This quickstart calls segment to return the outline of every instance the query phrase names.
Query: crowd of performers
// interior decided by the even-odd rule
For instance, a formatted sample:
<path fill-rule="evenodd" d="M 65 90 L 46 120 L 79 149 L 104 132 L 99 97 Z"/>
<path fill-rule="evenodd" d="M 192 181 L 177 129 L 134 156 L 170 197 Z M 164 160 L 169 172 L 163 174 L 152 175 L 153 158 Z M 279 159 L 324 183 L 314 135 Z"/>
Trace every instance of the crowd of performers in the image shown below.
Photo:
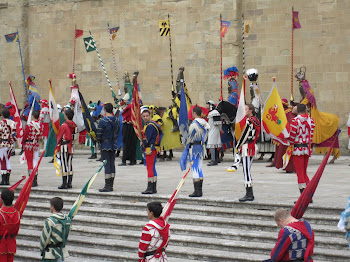
<path fill-rule="evenodd" d="M 29 175 L 38 163 L 40 142 L 43 139 L 46 156 L 52 156 L 54 161 L 59 154 L 62 176 L 62 184 L 59 189 L 72 189 L 73 175 L 73 144 L 75 134 L 79 134 L 79 143 L 88 145 L 92 151 L 89 159 L 106 160 L 105 168 L 105 185 L 99 192 L 112 192 L 116 172 L 115 161 L 122 149 L 122 161 L 118 166 L 135 165 L 139 161 L 147 166 L 147 188 L 142 194 L 157 194 L 157 175 L 156 166 L 157 158 L 163 161 L 173 160 L 173 149 L 185 146 L 180 161 L 180 168 L 184 170 L 188 161 L 191 163 L 194 191 L 189 197 L 202 197 L 204 176 L 202 168 L 204 158 L 210 160 L 207 166 L 214 166 L 221 162 L 225 150 L 233 148 L 234 164 L 226 170 L 230 172 L 237 170 L 237 166 L 241 163 L 243 167 L 245 194 L 239 201 L 254 201 L 251 167 L 257 152 L 261 153 L 260 160 L 266 152 L 272 154 L 270 167 L 283 168 L 287 172 L 296 172 L 301 194 L 309 182 L 307 171 L 308 161 L 314 146 L 316 153 L 324 154 L 328 151 L 332 142 L 337 136 L 339 119 L 335 116 L 318 110 L 313 92 L 306 79 L 305 68 L 301 69 L 296 76 L 299 81 L 302 98 L 299 104 L 282 98 L 284 110 L 291 127 L 289 143 L 294 145 L 291 161 L 284 168 L 282 158 L 288 147 L 275 141 L 266 134 L 262 125 L 262 111 L 264 106 L 258 83 L 258 72 L 255 68 L 247 70 L 247 76 L 250 81 L 251 103 L 245 105 L 246 124 L 240 139 L 235 139 L 234 123 L 239 101 L 237 78 L 239 74 L 236 67 L 229 67 L 224 74 L 228 81 L 228 99 L 217 104 L 211 100 L 207 101 L 206 106 L 202 107 L 192 104 L 183 76 L 184 68 L 180 68 L 176 87 L 173 91 L 173 102 L 170 108 L 142 105 L 140 86 L 137 87 L 142 106 L 140 110 L 142 118 L 143 136 L 141 144 L 135 130 L 133 120 L 133 88 L 139 72 L 134 72 L 132 84 L 127 71 L 124 77 L 125 87 L 125 95 L 117 102 L 117 106 L 107 103 L 90 103 L 88 107 L 97 131 L 94 137 L 86 130 L 82 112 L 82 102 L 75 74 L 67 75 L 72 79 L 71 98 L 68 104 L 63 109 L 59 104 L 59 130 L 50 122 L 49 104 L 47 100 L 41 100 L 34 82 L 34 76 L 28 77 L 27 82 L 30 90 L 27 104 L 21 114 L 24 130 L 21 143 L 23 153 L 22 160 L 27 162 Z M 285 209 L 276 213 L 275 219 L 277 224 L 282 227 L 278 242 L 271 255 L 272 261 L 288 261 L 303 258 L 310 258 L 313 251 L 313 234 L 309 223 L 294 219 Z M 169 225 L 160 216 L 162 209 L 160 203 L 151 203 L 147 206 L 150 222 L 143 228 L 139 251 L 139 261 L 167 261 L 165 249 L 169 239 Z M 2 119 L 0 123 L 0 141 L 1 185 L 9 185 L 11 172 L 10 158 L 16 143 L 16 124 L 12 119 L 14 115 L 12 103 L 7 103 L 2 112 Z M 53 259 L 66 256 L 61 246 L 51 239 L 48 232 L 43 232 L 41 239 L 41 249 L 45 255 L 48 245 L 54 258 L 44 255 L 45 261 L 58 261 Z M 51 211 L 56 215 L 45 222 L 45 228 L 54 227 L 60 222 L 69 234 L 70 221 L 63 223 L 58 221 L 65 218 L 60 212 L 64 203 L 58 199 L 51 201 Z M 181 135 L 178 120 L 182 91 L 189 109 L 188 116 L 190 120 L 187 136 Z M 297 249 L 293 239 L 306 240 L 307 244 Z M 340 154 L 338 141 L 333 150 L 333 162 Z M 36 173 L 32 187 L 38 186 L 38 176 Z M 9 199 L 4 202 L 4 208 L 9 205 Z M 96 158 L 99 149 L 101 159 Z M 299 234 L 303 237 L 293 237 Z"/>

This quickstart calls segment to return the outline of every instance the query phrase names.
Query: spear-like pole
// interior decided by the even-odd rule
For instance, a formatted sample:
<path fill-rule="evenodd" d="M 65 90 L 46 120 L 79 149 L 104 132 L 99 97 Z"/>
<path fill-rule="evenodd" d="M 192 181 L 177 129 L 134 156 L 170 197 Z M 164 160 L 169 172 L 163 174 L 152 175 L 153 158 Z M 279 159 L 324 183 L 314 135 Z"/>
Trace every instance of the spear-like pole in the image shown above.
<path fill-rule="evenodd" d="M 243 66 L 242 75 L 244 75 L 245 71 L 245 45 L 244 30 L 244 15 L 242 12 L 242 56 L 243 54 L 242 58 L 243 58 L 242 62 Z"/>
<path fill-rule="evenodd" d="M 220 27 L 219 31 L 220 35 L 220 56 L 221 72 L 220 70 L 221 76 L 221 94 L 220 99 L 222 102 L 223 98 L 223 74 L 222 57 L 222 36 L 221 32 L 222 26 L 222 16 L 220 13 Z"/>
<path fill-rule="evenodd" d="M 169 12 L 168 14 L 169 30 L 169 42 L 170 54 L 170 58 L 171 74 L 171 81 L 172 87 L 174 87 L 173 80 L 174 76 L 173 78 L 173 68 L 172 55 L 172 51 L 171 36 L 170 18 Z"/>
<path fill-rule="evenodd" d="M 118 74 L 116 61 L 115 56 L 114 50 L 112 42 L 112 36 L 110 32 L 110 30 L 109 23 L 107 24 L 108 26 L 108 30 L 110 41 L 111 48 L 112 52 L 112 54 L 115 70 L 116 77 L 118 90 L 118 95 L 121 96 L 122 94 L 120 89 L 119 80 Z"/>
<path fill-rule="evenodd" d="M 101 65 L 102 68 L 105 74 L 106 79 L 112 93 L 113 98 L 116 99 L 116 96 L 113 90 L 107 73 L 101 57 L 97 48 L 96 43 L 94 40 L 93 36 L 90 30 L 89 31 L 90 35 L 93 41 L 94 46 L 97 54 L 99 58 Z"/>
<path fill-rule="evenodd" d="M 294 26 L 293 15 L 294 7 L 292 7 L 292 27 L 291 44 L 291 96 L 290 100 L 293 101 L 294 101 L 293 92 L 293 75 L 294 53 Z"/>
<path fill-rule="evenodd" d="M 75 61 L 76 45 L 76 37 L 77 39 L 76 32 L 76 26 L 75 24 L 74 35 L 74 40 L 73 55 L 73 65 L 72 71 L 73 75 L 75 71 Z"/>
<path fill-rule="evenodd" d="M 26 97 L 28 97 L 28 93 L 25 79 L 25 72 L 22 55 L 20 42 L 19 33 L 17 29 L 17 32 L 18 41 L 20 56 L 21 60 L 22 70 L 23 77 L 25 90 Z"/>

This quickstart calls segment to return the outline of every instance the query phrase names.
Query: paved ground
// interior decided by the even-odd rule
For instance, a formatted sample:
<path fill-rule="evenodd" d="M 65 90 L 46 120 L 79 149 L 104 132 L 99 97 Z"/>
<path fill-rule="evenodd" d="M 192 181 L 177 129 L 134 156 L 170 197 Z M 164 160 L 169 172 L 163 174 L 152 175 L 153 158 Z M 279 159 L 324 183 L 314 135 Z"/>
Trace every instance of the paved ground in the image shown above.
<path fill-rule="evenodd" d="M 296 173 L 288 174 L 273 168 L 266 167 L 267 163 L 266 161 L 269 156 L 265 156 L 265 161 L 254 160 L 252 167 L 252 174 L 254 182 L 254 194 L 257 202 L 269 202 L 292 204 L 299 194 Z M 314 205 L 321 206 L 331 206 L 345 208 L 350 191 L 350 156 L 345 156 L 337 160 L 335 164 L 327 164 L 321 180 L 314 197 Z M 204 197 L 213 199 L 236 200 L 244 195 L 245 191 L 243 183 L 243 174 L 241 166 L 236 173 L 228 173 L 224 170 L 230 165 L 232 160 L 232 154 L 230 153 L 224 157 L 224 162 L 217 166 L 211 167 L 205 166 L 208 162 L 204 161 L 203 172 L 204 170 L 204 182 L 203 189 Z M 117 173 L 114 185 L 115 191 L 124 192 L 140 192 L 146 189 L 146 182 L 147 176 L 146 167 L 142 165 L 117 167 Z M 156 166 L 158 174 L 158 194 L 165 195 L 169 195 L 173 192 L 183 175 L 179 166 L 179 162 L 180 152 L 175 152 L 175 157 L 172 161 L 158 162 Z M 76 150 L 73 161 L 74 174 L 73 185 L 74 188 L 81 188 L 88 178 L 92 176 L 98 169 L 101 163 L 94 160 L 87 160 L 90 155 L 90 150 Z M 43 158 L 42 162 L 39 169 L 39 177 L 38 182 L 40 187 L 53 187 L 57 188 L 61 183 L 61 179 L 55 175 L 55 170 L 53 164 L 49 164 L 50 158 Z M 11 158 L 13 173 L 10 178 L 12 183 L 18 180 L 22 175 L 27 173 L 26 168 L 26 164 L 21 165 L 19 161 L 18 149 L 15 156 Z M 310 179 L 315 173 L 322 160 L 322 156 L 312 156 L 309 162 L 308 172 Z M 192 177 L 191 172 L 182 190 L 182 195 L 185 196 L 193 192 Z M 104 174 L 102 170 L 91 189 L 96 191 L 104 186 Z M 116 165 L 121 162 L 121 158 L 116 158 Z"/>

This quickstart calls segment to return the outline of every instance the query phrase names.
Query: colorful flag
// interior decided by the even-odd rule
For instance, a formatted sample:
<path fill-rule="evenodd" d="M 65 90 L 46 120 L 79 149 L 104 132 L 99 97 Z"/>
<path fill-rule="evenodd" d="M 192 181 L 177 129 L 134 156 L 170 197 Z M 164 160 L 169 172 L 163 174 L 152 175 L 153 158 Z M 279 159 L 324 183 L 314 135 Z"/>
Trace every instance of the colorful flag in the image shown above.
<path fill-rule="evenodd" d="M 97 176 L 100 172 L 107 162 L 107 160 L 104 160 L 102 165 L 94 175 L 90 178 L 82 189 L 80 193 L 72 207 L 68 215 L 72 220 L 77 213 L 89 189 L 94 182 Z"/>
<path fill-rule="evenodd" d="M 169 36 L 170 34 L 170 25 L 169 20 L 159 20 L 159 28 L 160 36 Z"/>
<path fill-rule="evenodd" d="M 12 87 L 11 81 L 9 82 L 10 88 L 10 97 L 12 106 L 15 108 L 15 113 L 13 117 L 13 120 L 16 124 L 16 133 L 18 146 L 20 147 L 22 146 L 21 141 L 22 143 L 23 131 L 23 127 L 19 112 L 17 104 L 14 93 Z"/>
<path fill-rule="evenodd" d="M 38 170 L 38 168 L 45 153 L 45 151 L 44 149 L 39 159 L 37 164 L 31 173 L 23 187 L 14 205 L 14 208 L 20 213 L 20 217 L 22 217 L 24 211 L 26 206 L 29 199 L 30 194 L 32 186 L 33 181 L 36 174 Z"/>
<path fill-rule="evenodd" d="M 300 13 L 296 11 L 292 11 L 293 27 L 293 29 L 297 29 L 301 28 L 300 22 L 298 17 L 298 13 Z"/>
<path fill-rule="evenodd" d="M 328 160 L 336 141 L 337 141 L 338 133 L 334 138 L 334 140 L 327 154 L 324 158 L 321 164 L 313 177 L 304 190 L 295 204 L 291 212 L 292 216 L 298 219 L 302 218 L 307 208 L 310 203 L 315 192 L 322 175 Z"/>
<path fill-rule="evenodd" d="M 283 164 L 281 168 L 279 169 L 284 170 L 286 170 L 284 169 L 288 166 L 289 162 L 291 159 L 294 148 L 294 146 L 292 143 L 286 150 L 285 154 L 282 157 Z"/>
<path fill-rule="evenodd" d="M 90 36 L 91 37 L 87 37 L 83 39 L 84 41 L 85 48 L 87 52 L 95 51 L 96 50 L 96 46 L 93 38 Z"/>
<path fill-rule="evenodd" d="M 224 37 L 227 31 L 229 26 L 230 26 L 230 22 L 226 21 L 221 21 L 221 31 L 220 33 L 221 37 Z"/>
<path fill-rule="evenodd" d="M 235 124 L 235 135 L 237 142 L 241 137 L 243 131 L 244 131 L 246 124 L 247 118 L 246 120 L 245 105 L 245 98 L 244 89 L 242 86 L 238 107 Z"/>
<path fill-rule="evenodd" d="M 117 31 L 118 33 L 119 27 L 114 27 L 116 28 L 111 28 L 110 27 L 109 32 L 113 40 L 115 39 L 116 35 Z"/>
<path fill-rule="evenodd" d="M 180 109 L 179 110 L 179 120 L 178 118 L 179 129 L 182 135 L 183 139 L 182 143 L 185 145 L 188 137 L 188 124 L 189 122 L 187 104 L 186 95 L 185 93 L 183 80 L 181 80 L 182 87 L 181 90 Z"/>
<path fill-rule="evenodd" d="M 78 38 L 83 35 L 83 30 L 77 29 L 75 29 L 75 38 Z"/>
<path fill-rule="evenodd" d="M 51 80 L 49 80 L 50 85 L 49 98 L 49 110 L 50 118 L 52 125 L 54 131 L 56 135 L 59 133 L 60 122 L 59 119 L 59 113 L 57 105 L 55 100 L 54 93 L 53 93 Z"/>
<path fill-rule="evenodd" d="M 137 136 L 140 141 L 143 141 L 143 137 L 142 122 L 141 118 L 140 101 L 138 93 L 137 82 L 137 76 L 135 76 L 135 80 L 133 90 L 133 95 L 131 107 L 131 119 L 134 129 L 135 132 Z"/>
<path fill-rule="evenodd" d="M 78 91 L 81 104 L 82 113 L 84 121 L 84 124 L 88 134 L 92 140 L 95 145 L 97 141 L 96 135 L 96 132 L 97 130 L 93 120 L 90 114 L 90 112 L 80 91 Z"/>
<path fill-rule="evenodd" d="M 264 131 L 272 137 L 272 138 L 285 145 L 290 145 L 287 139 L 289 136 L 290 128 L 279 93 L 278 92 L 277 87 L 275 82 L 274 82 L 270 93 L 265 103 L 262 119 Z"/>
<path fill-rule="evenodd" d="M 15 42 L 19 42 L 18 32 L 14 32 L 16 33 L 13 33 L 5 35 L 6 40 L 8 43 Z"/>

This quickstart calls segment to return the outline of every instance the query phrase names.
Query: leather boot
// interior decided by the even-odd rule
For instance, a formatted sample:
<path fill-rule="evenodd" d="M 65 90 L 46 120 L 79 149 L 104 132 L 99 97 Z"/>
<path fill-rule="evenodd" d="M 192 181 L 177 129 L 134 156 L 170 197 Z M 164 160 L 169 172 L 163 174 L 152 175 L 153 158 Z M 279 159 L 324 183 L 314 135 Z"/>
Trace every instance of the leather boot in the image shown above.
<path fill-rule="evenodd" d="M 246 187 L 246 194 L 243 198 L 239 199 L 240 202 L 253 201 L 254 199 L 253 191 L 252 187 Z"/>
<path fill-rule="evenodd" d="M 1 179 L 0 185 L 6 185 L 6 175 L 8 174 L 1 174 L 2 181 Z"/>
<path fill-rule="evenodd" d="M 112 178 L 107 178 L 109 179 L 105 179 L 105 184 L 104 188 L 100 189 L 99 188 L 99 192 L 110 192 L 112 191 L 111 186 L 112 180 L 111 182 Z"/>
<path fill-rule="evenodd" d="M 33 181 L 32 187 L 37 187 L 38 185 L 37 179 L 37 175 L 35 175 Z"/>
<path fill-rule="evenodd" d="M 67 188 L 72 188 L 72 183 L 73 175 L 69 175 L 68 178 Z"/>
<path fill-rule="evenodd" d="M 113 176 L 110 181 L 110 187 L 111 191 L 113 191 L 114 181 L 115 177 Z"/>
<path fill-rule="evenodd" d="M 206 165 L 209 166 L 214 166 L 219 164 L 215 161 L 211 161 Z"/>
<path fill-rule="evenodd" d="M 5 185 L 10 185 L 10 173 L 6 173 L 5 176 L 6 182 L 5 180 Z"/>
<path fill-rule="evenodd" d="M 149 180 L 148 185 L 146 190 L 141 193 L 143 194 L 153 194 L 154 193 L 153 190 L 153 182 L 150 182 Z"/>
<path fill-rule="evenodd" d="M 153 193 L 157 193 L 157 182 L 156 179 L 153 183 Z"/>
<path fill-rule="evenodd" d="M 58 186 L 58 189 L 67 189 L 68 188 L 67 181 L 67 176 L 62 176 L 62 184 L 59 188 Z M 34 182 L 33 183 L 34 185 Z"/>
<path fill-rule="evenodd" d="M 189 195 L 189 197 L 202 197 L 201 182 L 202 181 L 197 181 L 193 180 L 194 190 L 193 194 Z"/>
<path fill-rule="evenodd" d="M 97 159 L 97 154 L 95 153 L 91 155 L 88 159 Z"/>

